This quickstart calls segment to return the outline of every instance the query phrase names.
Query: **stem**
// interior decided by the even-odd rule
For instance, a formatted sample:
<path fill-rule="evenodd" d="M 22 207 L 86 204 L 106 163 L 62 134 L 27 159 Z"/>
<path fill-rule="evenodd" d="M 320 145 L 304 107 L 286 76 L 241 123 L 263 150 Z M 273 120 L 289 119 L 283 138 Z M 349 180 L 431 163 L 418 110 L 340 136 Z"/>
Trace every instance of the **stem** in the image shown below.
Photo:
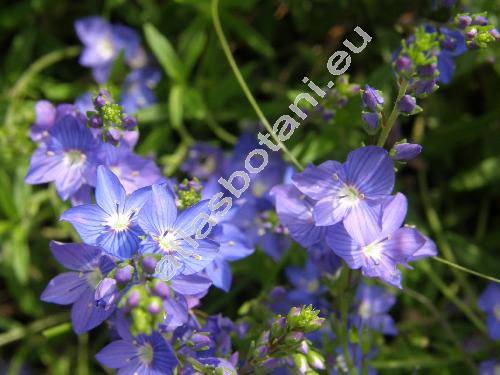
<path fill-rule="evenodd" d="M 404 80 L 400 84 L 396 100 L 395 100 L 393 108 L 390 114 L 388 119 L 384 123 L 382 127 L 382 131 L 377 142 L 377 146 L 383 147 L 387 139 L 390 132 L 394 125 L 399 113 L 397 108 L 400 100 L 405 94 L 409 84 L 408 81 Z"/>
<path fill-rule="evenodd" d="M 496 283 L 500 283 L 500 279 L 495 278 L 495 277 L 487 275 L 481 273 L 464 267 L 455 263 L 449 261 L 445 259 L 436 256 L 432 258 L 440 262 L 457 269 L 468 273 L 485 279 Z"/>
<path fill-rule="evenodd" d="M 476 367 L 474 363 L 471 359 L 469 355 L 464 351 L 460 342 L 453 330 L 447 321 L 438 310 L 427 297 L 419 293 L 408 288 L 401 290 L 409 296 L 424 305 L 434 316 L 438 320 L 439 320 L 449 338 L 453 342 L 457 349 L 460 353 L 464 361 L 470 369 L 472 374 L 476 372 Z"/>
<path fill-rule="evenodd" d="M 50 316 L 33 322 L 26 327 L 22 326 L 16 327 L 0 335 L 0 347 L 32 335 L 51 327 L 58 325 L 68 320 L 68 314 L 66 313 Z"/>
<path fill-rule="evenodd" d="M 32 64 L 30 66 L 22 75 L 8 94 L 11 99 L 17 99 L 25 90 L 27 86 L 34 76 L 35 76 L 43 70 L 61 60 L 74 57 L 78 55 L 80 51 L 80 46 L 73 46 L 51 52 L 41 57 Z"/>
<path fill-rule="evenodd" d="M 430 197 L 428 189 L 426 176 L 424 171 L 418 171 L 418 184 L 419 184 L 421 200 L 423 204 L 428 223 L 435 235 L 440 249 L 442 252 L 445 259 L 451 263 L 456 263 L 456 259 L 450 245 L 446 239 L 439 217 L 430 200 Z M 455 267 L 452 271 L 454 275 L 464 289 L 469 300 L 475 301 L 476 297 L 472 287 L 468 283 L 463 273 L 459 272 Z"/>
<path fill-rule="evenodd" d="M 208 110 L 207 110 L 205 115 L 207 124 L 214 134 L 220 138 L 222 140 L 230 144 L 234 145 L 237 141 L 237 137 L 227 131 L 219 125 Z"/>
<path fill-rule="evenodd" d="M 212 16 L 214 27 L 222 48 L 230 66 L 235 76 L 247 99 L 256 113 L 258 117 L 268 132 L 277 143 L 290 160 L 300 171 L 304 168 L 274 132 L 270 124 L 252 94 L 241 73 L 233 56 L 226 38 L 224 34 L 220 20 L 218 9 L 219 0 L 212 0 L 211 7 Z"/>
<path fill-rule="evenodd" d="M 348 344 L 347 319 L 349 304 L 346 298 L 348 294 L 347 290 L 349 286 L 349 280 L 350 270 L 346 265 L 342 277 L 343 292 L 340 297 L 341 323 L 342 324 L 341 331 L 342 348 L 349 374 L 357 374 L 357 369 L 355 368 L 350 355 Z"/>
<path fill-rule="evenodd" d="M 454 293 L 437 274 L 433 271 L 431 267 L 427 262 L 424 261 L 419 263 L 424 272 L 428 275 L 430 280 L 436 285 L 443 295 L 459 309 L 473 324 L 480 332 L 486 335 L 487 331 L 485 326 L 481 319 L 478 318 L 468 305 L 458 298 L 456 296 Z"/>

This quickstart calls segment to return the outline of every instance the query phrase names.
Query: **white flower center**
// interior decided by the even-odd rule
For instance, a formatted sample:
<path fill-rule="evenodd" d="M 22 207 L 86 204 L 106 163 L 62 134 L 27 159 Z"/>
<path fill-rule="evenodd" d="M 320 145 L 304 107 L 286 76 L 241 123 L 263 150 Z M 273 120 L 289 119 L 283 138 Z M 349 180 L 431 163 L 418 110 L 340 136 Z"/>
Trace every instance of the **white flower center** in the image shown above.
<path fill-rule="evenodd" d="M 156 237 L 156 240 L 163 251 L 167 253 L 170 253 L 174 252 L 178 249 L 179 245 L 177 241 L 177 239 L 174 233 L 170 232 L 167 233 L 160 237 Z"/>
<path fill-rule="evenodd" d="M 370 305 L 368 301 L 363 301 L 360 305 L 358 311 L 359 315 L 363 318 L 365 319 L 369 318 L 371 314 L 371 310 Z"/>
<path fill-rule="evenodd" d="M 348 207 L 352 207 L 356 205 L 362 200 L 365 198 L 364 194 L 359 192 L 354 186 L 349 185 L 345 184 L 342 189 L 341 188 L 337 195 L 342 205 L 347 205 Z"/>
<path fill-rule="evenodd" d="M 114 55 L 114 50 L 113 45 L 109 37 L 98 41 L 97 44 L 96 49 L 99 56 L 106 60 L 107 60 L 111 59 Z"/>
<path fill-rule="evenodd" d="M 107 225 L 112 229 L 117 232 L 120 232 L 125 230 L 128 229 L 130 222 L 130 217 L 124 214 L 122 214 L 115 212 L 114 214 L 110 216 L 107 222 Z"/>
<path fill-rule="evenodd" d="M 86 160 L 86 155 L 84 154 L 79 150 L 69 150 L 65 152 L 64 156 L 64 160 L 65 164 L 72 166 L 75 165 L 75 166 L 83 164 Z"/>
<path fill-rule="evenodd" d="M 382 253 L 383 247 L 382 243 L 372 243 L 362 248 L 362 251 L 365 257 L 369 258 L 377 265 L 379 264 L 382 257 Z"/>

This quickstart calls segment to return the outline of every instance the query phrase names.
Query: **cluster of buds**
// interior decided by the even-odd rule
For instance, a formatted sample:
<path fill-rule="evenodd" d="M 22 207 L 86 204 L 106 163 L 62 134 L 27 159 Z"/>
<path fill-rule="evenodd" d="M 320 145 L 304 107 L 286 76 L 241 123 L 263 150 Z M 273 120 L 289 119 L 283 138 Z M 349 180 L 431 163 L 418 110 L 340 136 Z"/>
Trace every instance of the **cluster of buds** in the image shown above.
<path fill-rule="evenodd" d="M 176 204 L 179 209 L 185 209 L 194 205 L 198 203 L 201 199 L 201 194 L 202 186 L 199 179 L 195 177 L 191 180 L 185 179 L 176 187 Z"/>
<path fill-rule="evenodd" d="M 300 308 L 294 306 L 286 316 L 277 315 L 273 320 L 270 329 L 261 333 L 257 341 L 252 343 L 250 349 L 250 360 L 254 368 L 269 372 L 276 368 L 285 364 L 293 366 L 296 371 L 300 374 L 317 374 L 316 370 L 325 370 L 325 359 L 311 347 L 311 343 L 306 339 L 305 335 L 321 328 L 324 322 L 323 318 L 318 317 L 319 311 L 312 308 L 312 306 L 305 306 Z"/>
<path fill-rule="evenodd" d="M 362 99 L 362 104 L 364 109 L 362 113 L 362 118 L 364 122 L 365 126 L 365 130 L 370 134 L 374 134 L 379 130 L 380 124 L 382 120 L 382 115 L 384 100 L 382 92 L 366 84 L 364 90 L 360 90 Z"/>
<path fill-rule="evenodd" d="M 95 111 L 91 111 L 87 112 L 88 124 L 91 128 L 96 129 L 100 132 L 105 140 L 117 142 L 123 138 L 123 131 L 133 131 L 137 126 L 137 122 L 136 118 L 125 113 L 120 105 L 114 102 L 109 91 L 104 89 L 101 89 L 93 100 Z"/>
<path fill-rule="evenodd" d="M 463 32 L 466 39 L 466 45 L 470 48 L 485 48 L 490 43 L 500 39 L 500 32 L 490 24 L 486 13 L 476 14 L 471 14 L 463 13 L 465 14 L 460 14 L 455 17 L 455 23 Z"/>

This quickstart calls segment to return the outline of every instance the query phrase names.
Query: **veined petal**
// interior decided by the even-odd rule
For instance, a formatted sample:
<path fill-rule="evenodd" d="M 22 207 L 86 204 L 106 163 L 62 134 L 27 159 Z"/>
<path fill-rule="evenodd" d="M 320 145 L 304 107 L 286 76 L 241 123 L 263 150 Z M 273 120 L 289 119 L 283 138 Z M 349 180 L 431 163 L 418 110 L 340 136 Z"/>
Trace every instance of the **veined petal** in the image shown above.
<path fill-rule="evenodd" d="M 127 366 L 129 362 L 133 359 L 138 356 L 138 352 L 136 347 L 131 343 L 124 340 L 119 340 L 112 342 L 105 347 L 95 356 L 98 361 L 103 365 L 109 368 L 114 368 L 112 369 L 121 368 Z"/>
<path fill-rule="evenodd" d="M 181 234 L 181 236 L 185 238 L 191 236 L 195 234 L 198 228 L 198 225 L 204 221 L 197 220 L 198 215 L 206 214 L 209 216 L 211 212 L 208 206 L 209 200 L 204 200 L 184 210 L 177 218 L 174 225 L 174 231 Z"/>
<path fill-rule="evenodd" d="M 223 259 L 214 259 L 206 268 L 206 273 L 215 286 L 227 292 L 229 291 L 231 285 L 232 279 L 231 267 L 228 262 Z"/>
<path fill-rule="evenodd" d="M 344 227 L 351 237 L 359 244 L 363 246 L 369 245 L 380 237 L 381 229 L 380 225 L 381 215 L 381 206 L 372 206 L 364 201 L 360 201 L 359 203 L 353 206 L 344 220 Z"/>
<path fill-rule="evenodd" d="M 78 300 L 84 291 L 89 288 L 85 275 L 83 273 L 73 272 L 67 272 L 58 275 L 51 280 L 40 297 L 42 301 L 64 305 L 71 304 Z"/>
<path fill-rule="evenodd" d="M 183 274 L 188 275 L 196 273 L 205 268 L 215 257 L 218 253 L 219 248 L 216 242 L 209 240 L 198 240 L 197 242 L 198 246 L 194 248 L 188 243 L 184 242 L 180 245 L 183 251 L 178 251 L 181 261 L 184 265 Z"/>
<path fill-rule="evenodd" d="M 155 269 L 156 274 L 159 279 L 167 281 L 178 275 L 184 269 L 183 264 L 176 259 L 172 254 L 168 254 L 163 256 L 157 264 Z"/>
<path fill-rule="evenodd" d="M 140 241 L 139 236 L 142 232 L 138 226 L 139 231 L 130 229 L 129 230 L 121 231 L 108 230 L 100 235 L 97 239 L 97 243 L 109 254 L 117 257 L 121 259 L 130 259 L 136 251 Z"/>
<path fill-rule="evenodd" d="M 88 205 L 83 205 L 70 208 L 61 215 L 61 220 L 64 221 L 70 222 L 78 233 L 84 242 L 92 245 L 96 244 L 97 239 L 104 231 L 108 216 L 109 215 L 98 206 L 94 204 L 90 204 Z"/>
<path fill-rule="evenodd" d="M 150 199 L 148 199 L 139 212 L 138 219 L 139 224 L 146 233 L 150 234 L 163 235 L 168 229 L 172 229 L 177 217 L 177 210 L 173 194 L 164 187 L 166 186 L 154 184 L 152 187 L 152 193 Z"/>
<path fill-rule="evenodd" d="M 405 196 L 401 193 L 397 193 L 397 194 L 387 199 L 383 205 L 382 222 L 382 230 L 381 237 L 384 238 L 388 236 L 400 228 L 403 224 L 407 211 L 407 200 Z"/>
<path fill-rule="evenodd" d="M 110 215 L 112 215 L 117 212 L 122 213 L 125 207 L 126 193 L 117 176 L 106 167 L 101 165 L 97 170 L 97 180 L 95 194 L 96 202 L 104 211 Z"/>
<path fill-rule="evenodd" d="M 394 187 L 395 175 L 393 167 L 393 162 L 385 149 L 377 146 L 366 146 L 350 152 L 346 161 L 343 166 L 345 170 L 348 182 L 354 186 L 368 198 L 383 196 L 391 193 Z"/>
<path fill-rule="evenodd" d="M 425 240 L 425 242 L 422 247 L 420 247 L 417 251 L 412 254 L 408 260 L 409 262 L 419 260 L 427 257 L 436 256 L 438 252 L 436 245 L 431 239 L 425 236 L 423 236 Z"/>
<path fill-rule="evenodd" d="M 392 234 L 387 240 L 383 242 L 383 248 L 382 252 L 396 261 L 400 263 L 406 263 L 411 256 L 420 248 L 424 245 L 425 239 L 416 229 L 403 227 Z"/>
<path fill-rule="evenodd" d="M 148 186 L 143 188 L 136 190 L 129 196 L 125 205 L 124 211 L 127 212 L 134 211 L 139 212 L 145 203 L 150 199 L 152 192 L 151 186 Z"/>
<path fill-rule="evenodd" d="M 36 150 L 31 158 L 29 169 L 25 178 L 25 182 L 29 184 L 39 184 L 54 181 L 61 172 L 62 154 L 52 154 L 48 155 L 46 147 L 42 146 Z"/>
<path fill-rule="evenodd" d="M 339 223 L 328 228 L 326 232 L 325 239 L 328 246 L 353 269 L 357 269 L 361 267 L 363 263 L 361 247 L 350 236 L 345 229 L 343 223 Z"/>
<path fill-rule="evenodd" d="M 341 167 L 340 163 L 333 161 L 328 161 L 317 167 L 311 164 L 301 173 L 295 174 L 292 178 L 294 185 L 303 193 L 315 200 L 319 200 L 325 197 L 325 196 L 334 194 L 338 189 L 341 183 L 339 174 L 341 174 Z"/>
<path fill-rule="evenodd" d="M 334 197 L 330 196 L 322 199 L 318 201 L 315 205 L 313 210 L 313 214 L 314 220 L 317 226 L 329 226 L 341 222 L 349 211 L 350 207 L 346 204 L 342 204 L 340 200 Z"/>
<path fill-rule="evenodd" d="M 94 298 L 94 290 L 89 289 L 83 293 L 79 299 L 72 305 L 71 316 L 74 331 L 78 334 L 80 334 L 90 330 L 101 324 L 105 320 L 114 312 L 114 309 L 110 308 L 106 310 L 102 307 L 96 305 Z"/>
<path fill-rule="evenodd" d="M 102 250 L 98 247 L 77 243 L 63 243 L 55 241 L 51 241 L 50 246 L 53 255 L 59 263 L 70 270 L 79 271 L 89 271 L 93 269 L 96 263 L 98 256 L 101 254 Z"/>
<path fill-rule="evenodd" d="M 199 275 L 194 274 L 192 275 L 179 275 L 171 279 L 171 286 L 174 291 L 184 295 L 194 295 L 206 292 L 210 287 L 212 283 L 210 279 Z"/>

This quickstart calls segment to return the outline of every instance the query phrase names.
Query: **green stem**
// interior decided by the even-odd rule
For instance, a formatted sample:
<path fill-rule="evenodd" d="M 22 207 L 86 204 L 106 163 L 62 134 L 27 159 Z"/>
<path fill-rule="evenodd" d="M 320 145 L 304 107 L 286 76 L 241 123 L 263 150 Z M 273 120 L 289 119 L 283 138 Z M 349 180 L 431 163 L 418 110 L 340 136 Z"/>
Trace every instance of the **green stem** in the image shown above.
<path fill-rule="evenodd" d="M 68 314 L 66 313 L 50 316 L 33 322 L 27 326 L 19 326 L 12 329 L 7 332 L 0 334 L 0 347 L 32 335 L 42 331 L 46 329 L 60 324 L 68 320 Z"/>
<path fill-rule="evenodd" d="M 486 335 L 487 331 L 485 326 L 481 319 L 478 318 L 468 305 L 464 303 L 461 299 L 457 298 L 455 294 L 438 275 L 437 275 L 429 264 L 429 263 L 423 261 L 419 263 L 419 264 L 423 271 L 428 275 L 430 280 L 434 283 L 444 296 L 458 308 L 473 324 L 480 332 Z"/>
<path fill-rule="evenodd" d="M 400 84 L 396 100 L 395 100 L 393 108 L 390 114 L 388 119 L 383 124 L 382 131 L 377 142 L 377 146 L 383 147 L 389 135 L 391 130 L 395 123 L 399 113 L 398 106 L 399 102 L 406 93 L 409 83 L 405 80 Z"/>
<path fill-rule="evenodd" d="M 235 76 L 247 99 L 256 113 L 258 117 L 268 132 L 277 143 L 290 160 L 300 171 L 304 168 L 302 166 L 295 157 L 288 149 L 284 143 L 280 140 L 273 130 L 270 124 L 252 94 L 241 73 L 233 56 L 226 38 L 224 34 L 220 20 L 218 9 L 219 0 L 212 0 L 211 7 L 212 16 L 214 27 L 222 48 L 230 66 Z"/>
<path fill-rule="evenodd" d="M 443 228 L 440 221 L 439 216 L 434 208 L 430 198 L 425 171 L 418 171 L 418 181 L 420 192 L 421 200 L 423 204 L 428 223 L 437 240 L 440 251 L 441 250 L 444 257 L 450 264 L 456 264 L 456 259 L 452 249 L 444 234 Z M 469 300 L 475 301 L 476 297 L 473 289 L 467 281 L 463 273 L 454 268 L 452 270 L 454 275 L 464 289 Z"/>
<path fill-rule="evenodd" d="M 357 375 L 357 369 L 355 368 L 351 358 L 348 345 L 348 341 L 349 337 L 347 327 L 347 322 L 349 303 L 347 299 L 348 294 L 347 290 L 349 287 L 349 280 L 350 270 L 347 266 L 343 266 L 346 268 L 342 272 L 342 277 L 343 293 L 341 293 L 340 298 L 341 328 L 341 334 L 342 346 L 345 359 L 349 374 Z"/>
<path fill-rule="evenodd" d="M 41 57 L 32 64 L 30 66 L 21 76 L 9 92 L 8 95 L 11 99 L 16 99 L 22 95 L 30 81 L 43 70 L 52 65 L 64 59 L 76 57 L 79 53 L 81 48 L 80 46 L 73 46 L 51 52 Z"/>
<path fill-rule="evenodd" d="M 402 291 L 409 296 L 424 305 L 434 316 L 440 322 L 449 338 L 454 344 L 457 349 L 460 353 L 464 362 L 468 366 L 472 373 L 476 373 L 476 367 L 474 363 L 470 357 L 463 349 L 461 343 L 451 327 L 447 321 L 443 316 L 433 304 L 427 297 L 419 293 L 408 288 L 404 288 Z"/>
<path fill-rule="evenodd" d="M 237 137 L 227 131 L 219 125 L 208 110 L 207 110 L 205 115 L 207 124 L 214 134 L 222 140 L 230 144 L 234 145 L 237 141 Z"/>
<path fill-rule="evenodd" d="M 449 261 L 445 259 L 436 256 L 432 258 L 434 259 L 449 266 L 468 273 L 485 279 L 496 283 L 500 283 L 500 279 L 498 279 L 492 276 L 486 275 L 476 271 L 466 268 L 455 263 Z"/>
<path fill-rule="evenodd" d="M 77 374 L 80 375 L 88 375 L 89 373 L 88 362 L 89 364 L 88 351 L 88 334 L 86 333 L 78 336 L 78 351 Z"/>

